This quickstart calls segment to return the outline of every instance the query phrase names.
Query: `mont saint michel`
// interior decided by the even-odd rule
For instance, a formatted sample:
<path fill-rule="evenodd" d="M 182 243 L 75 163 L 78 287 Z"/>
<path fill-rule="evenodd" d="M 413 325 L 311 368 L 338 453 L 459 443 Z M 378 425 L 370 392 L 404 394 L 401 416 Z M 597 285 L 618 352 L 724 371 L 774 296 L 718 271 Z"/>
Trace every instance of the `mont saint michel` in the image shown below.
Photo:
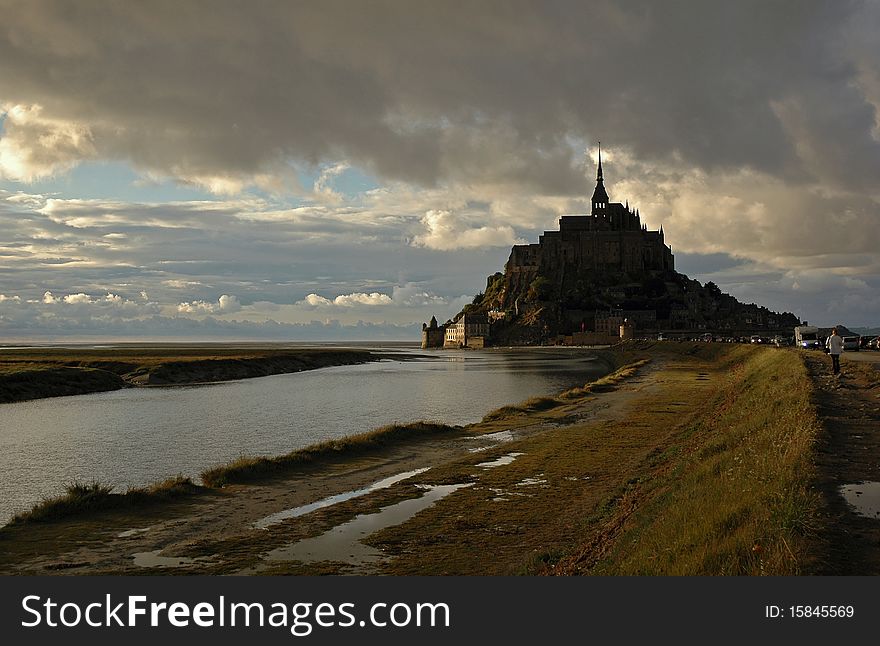
<path fill-rule="evenodd" d="M 789 331 L 801 322 L 795 314 L 774 312 L 756 304 L 744 304 L 719 289 L 712 281 L 703 285 L 676 271 L 672 247 L 666 243 L 664 229 L 650 230 L 641 220 L 640 211 L 625 202 L 612 202 L 606 189 L 600 148 L 590 214 L 562 215 L 558 231 L 545 231 L 537 243 L 513 246 L 504 270 L 489 277 L 485 289 L 454 318 L 439 326 L 435 319 L 423 326 L 422 347 L 483 347 L 488 345 L 553 344 L 584 344 L 612 342 L 620 337 L 620 325 L 627 326 L 626 336 L 639 332 L 688 331 L 716 332 L 735 335 Z"/>
<path fill-rule="evenodd" d="M 854 643 L 877 632 L 874 586 L 842 575 L 880 575 L 880 37 L 880 0 L 789 0 L 728 2 L 627 0 L 263 1 L 0 0 L 0 522 L 0 635 L 9 645 L 114 641 L 297 643 L 470 643 L 487 635 L 506 646 L 563 636 L 643 642 L 716 638 L 746 643 L 784 628 L 789 642 Z M 755 576 L 734 600 L 719 576 Z"/>

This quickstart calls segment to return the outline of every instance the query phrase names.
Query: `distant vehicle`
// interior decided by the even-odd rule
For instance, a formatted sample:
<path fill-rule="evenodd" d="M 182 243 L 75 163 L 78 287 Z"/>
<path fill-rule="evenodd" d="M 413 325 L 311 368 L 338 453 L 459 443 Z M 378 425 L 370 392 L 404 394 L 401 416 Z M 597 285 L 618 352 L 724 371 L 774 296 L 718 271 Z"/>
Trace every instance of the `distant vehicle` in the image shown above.
<path fill-rule="evenodd" d="M 869 343 L 869 347 L 875 350 L 880 350 L 880 336 L 873 338 Z"/>
<path fill-rule="evenodd" d="M 713 335 L 710 333 L 706 333 L 702 335 L 701 335 L 699 339 L 700 341 L 705 342 L 712 342 L 713 340 Z"/>
<path fill-rule="evenodd" d="M 860 336 L 860 349 L 877 349 L 876 341 L 879 337 L 872 335 Z"/>
<path fill-rule="evenodd" d="M 759 335 L 752 335 L 750 338 L 750 343 L 753 344 L 759 344 L 763 343 L 763 338 Z"/>
<path fill-rule="evenodd" d="M 856 336 L 847 336 L 843 338 L 843 347 L 844 351 L 858 351 L 860 347 L 860 337 Z"/>
<path fill-rule="evenodd" d="M 794 330 L 795 346 L 800 348 L 809 349 L 821 349 L 823 346 L 818 336 L 819 332 L 818 328 L 813 326 L 796 326 Z"/>
<path fill-rule="evenodd" d="M 664 337 L 663 333 L 659 333 L 657 336 L 657 340 L 660 341 L 664 340 Z"/>

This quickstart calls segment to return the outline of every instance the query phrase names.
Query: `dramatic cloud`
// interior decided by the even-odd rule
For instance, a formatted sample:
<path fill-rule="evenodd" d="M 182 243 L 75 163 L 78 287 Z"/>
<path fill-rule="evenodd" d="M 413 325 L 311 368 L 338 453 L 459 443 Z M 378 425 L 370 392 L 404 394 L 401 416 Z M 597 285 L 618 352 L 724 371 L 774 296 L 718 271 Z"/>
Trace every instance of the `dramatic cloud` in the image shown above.
<path fill-rule="evenodd" d="M 650 161 L 679 155 L 686 163 L 705 168 L 750 166 L 777 175 L 864 187 L 880 162 L 880 143 L 869 136 L 876 127 L 878 49 L 875 5 L 859 2 L 737 2 L 723 7 L 698 1 L 660 6 L 652 2 L 512 2 L 473 8 L 469 3 L 415 4 L 399 2 L 266 3 L 243 18 L 238 2 L 151 3 L 148 9 L 97 1 L 70 13 L 61 2 L 8 2 L 0 42 L 0 80 L 7 108 L 4 169 L 18 177 L 35 177 L 92 157 L 128 159 L 141 169 L 231 191 L 245 184 L 281 187 L 289 181 L 289 160 L 348 162 L 385 177 L 428 185 L 451 180 L 524 184 L 546 193 L 579 193 L 584 190 L 577 164 L 584 142 L 600 136 Z"/>
<path fill-rule="evenodd" d="M 508 247 L 516 242 L 513 228 L 509 226 L 490 227 L 486 226 L 471 227 L 448 211 L 431 210 L 427 212 L 421 221 L 427 231 L 423 234 L 417 235 L 414 239 L 415 244 L 433 249 L 446 250 L 461 248 L 473 248 L 493 246 Z"/>
<path fill-rule="evenodd" d="M 74 122 L 41 117 L 42 108 L 38 105 L 29 106 L 0 104 L 0 109 L 5 115 L 5 129 L 7 133 L 0 141 L 0 175 L 16 180 L 30 181 L 68 170 L 83 161 L 95 157 L 96 153 L 88 127 Z"/>
<path fill-rule="evenodd" d="M 115 293 L 132 302 L 156 302 L 170 318 L 261 317 L 320 314 L 359 315 L 405 324 L 485 288 L 485 277 L 502 267 L 509 244 L 532 240 L 562 214 L 583 212 L 591 190 L 596 139 L 602 139 L 607 185 L 613 200 L 630 199 L 653 229 L 662 224 L 682 270 L 692 261 L 698 278 L 726 286 L 740 297 L 828 322 L 836 307 L 847 308 L 855 324 L 880 322 L 880 301 L 865 296 L 880 287 L 880 9 L 875 2 L 852 0 L 712 3 L 636 0 L 407 3 L 389 0 L 375 2 L 261 3 L 245 12 L 232 1 L 153 2 L 146 6 L 97 1 L 77 5 L 48 1 L 0 0 L 0 191 L 0 285 L 9 299 L 39 300 L 43 292 L 98 300 Z M 117 167 L 131 168 L 143 184 L 209 192 L 204 198 L 120 199 L 120 179 L 105 179 Z M 424 294 L 407 305 L 395 288 Z M 239 298 L 224 311 L 219 299 L 224 293 Z M 96 302 L 55 304 L 96 308 Z"/>

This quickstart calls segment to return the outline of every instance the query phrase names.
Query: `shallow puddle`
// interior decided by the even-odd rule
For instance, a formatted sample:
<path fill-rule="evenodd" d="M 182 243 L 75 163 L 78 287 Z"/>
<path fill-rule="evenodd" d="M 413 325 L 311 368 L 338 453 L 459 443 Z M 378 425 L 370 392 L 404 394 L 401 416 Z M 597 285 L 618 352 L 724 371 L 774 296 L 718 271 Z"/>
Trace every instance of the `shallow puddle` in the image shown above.
<path fill-rule="evenodd" d="M 179 567 L 195 563 L 197 559 L 186 557 L 172 557 L 158 556 L 162 549 L 152 551 L 132 554 L 135 566 L 148 568 L 161 567 Z"/>
<path fill-rule="evenodd" d="M 844 485 L 839 488 L 841 494 L 847 502 L 860 515 L 871 518 L 876 518 L 880 517 L 880 482 L 863 482 L 861 483 Z"/>
<path fill-rule="evenodd" d="M 500 457 L 494 460 L 476 464 L 475 466 L 481 467 L 487 469 L 511 464 L 516 458 L 524 454 L 520 452 L 513 452 Z"/>
<path fill-rule="evenodd" d="M 472 482 L 448 485 L 418 485 L 426 491 L 421 497 L 402 501 L 382 508 L 376 513 L 359 515 L 350 521 L 331 529 L 319 536 L 302 540 L 292 544 L 273 550 L 266 555 L 266 559 L 272 561 L 298 561 L 307 563 L 325 561 L 341 561 L 358 567 L 378 562 L 384 558 L 383 552 L 361 542 L 362 539 L 382 529 L 400 524 L 457 490 L 474 484 Z"/>
<path fill-rule="evenodd" d="M 515 438 L 511 430 L 503 430 L 497 432 L 479 435 L 467 438 L 469 440 L 482 441 L 486 440 L 499 443 L 512 441 Z"/>
<path fill-rule="evenodd" d="M 515 438 L 513 434 L 509 429 L 497 432 L 466 438 L 469 441 L 476 441 L 483 442 L 488 441 L 492 443 L 486 445 L 470 448 L 468 450 L 469 452 L 474 453 L 484 451 L 500 443 L 512 442 Z"/>
<path fill-rule="evenodd" d="M 535 477 L 525 478 L 519 482 L 516 483 L 515 486 L 520 487 L 539 486 L 537 485 L 543 486 L 547 485 L 547 480 L 540 476 L 544 476 L 544 473 L 540 473 Z"/>
<path fill-rule="evenodd" d="M 285 520 L 295 518 L 309 513 L 316 510 L 359 497 L 378 490 L 384 489 L 409 478 L 427 471 L 430 467 L 426 467 L 398 474 L 375 482 L 365 488 L 349 491 L 322 499 L 313 503 L 281 511 L 261 519 L 254 523 L 254 527 L 258 529 L 266 529 Z"/>
<path fill-rule="evenodd" d="M 135 528 L 124 531 L 117 534 L 117 538 L 126 538 L 135 536 L 139 534 L 145 533 L 151 529 L 151 527 L 146 527 L 144 528 Z"/>

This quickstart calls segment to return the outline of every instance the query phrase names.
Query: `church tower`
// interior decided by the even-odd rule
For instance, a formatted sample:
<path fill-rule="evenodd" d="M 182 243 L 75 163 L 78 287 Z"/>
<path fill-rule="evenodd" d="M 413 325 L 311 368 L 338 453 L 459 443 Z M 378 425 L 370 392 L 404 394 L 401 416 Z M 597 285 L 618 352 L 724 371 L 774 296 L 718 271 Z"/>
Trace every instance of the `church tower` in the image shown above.
<path fill-rule="evenodd" d="M 592 202 L 591 215 L 606 217 L 609 198 L 605 189 L 603 175 L 601 160 L 601 142 L 599 142 L 597 182 L 592 198 Z"/>

